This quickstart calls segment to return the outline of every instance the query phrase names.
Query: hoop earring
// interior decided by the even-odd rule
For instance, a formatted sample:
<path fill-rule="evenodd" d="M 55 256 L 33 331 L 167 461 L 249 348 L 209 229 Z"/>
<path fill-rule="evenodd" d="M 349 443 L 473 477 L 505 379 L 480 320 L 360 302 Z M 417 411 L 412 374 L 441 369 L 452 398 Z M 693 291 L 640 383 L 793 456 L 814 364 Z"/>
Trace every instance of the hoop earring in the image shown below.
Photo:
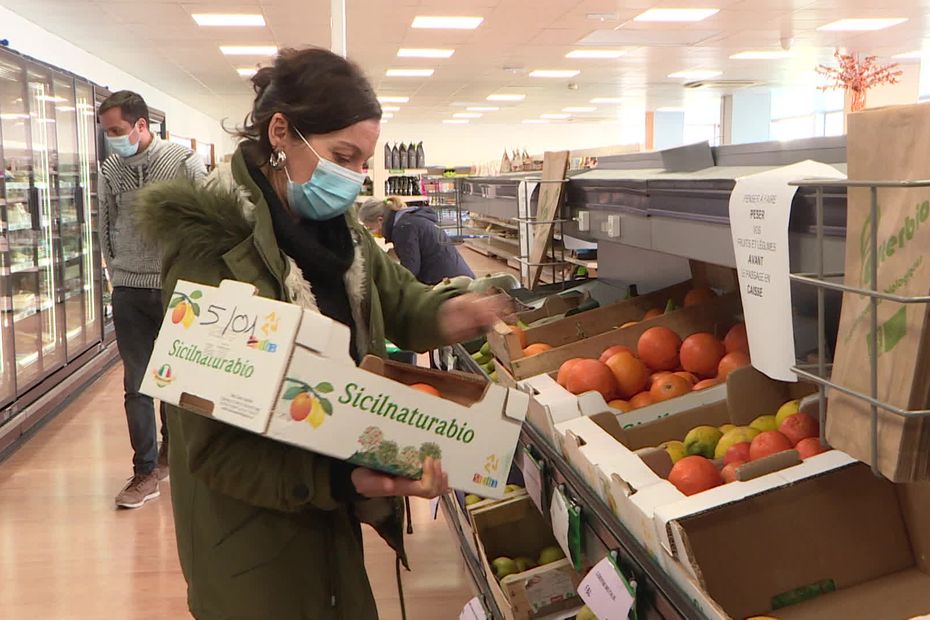
<path fill-rule="evenodd" d="M 277 150 L 273 151 L 269 158 L 269 165 L 275 170 L 279 170 L 283 169 L 285 165 L 287 160 L 287 156 L 283 150 Z"/>

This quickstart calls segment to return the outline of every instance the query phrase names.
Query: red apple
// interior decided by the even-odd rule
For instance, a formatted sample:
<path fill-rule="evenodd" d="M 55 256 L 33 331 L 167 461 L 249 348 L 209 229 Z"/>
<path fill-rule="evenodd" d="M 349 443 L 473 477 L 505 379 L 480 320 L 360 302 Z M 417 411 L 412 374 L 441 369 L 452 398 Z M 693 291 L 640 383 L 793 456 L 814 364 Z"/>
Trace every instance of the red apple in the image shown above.
<path fill-rule="evenodd" d="M 721 472 L 721 475 L 725 483 L 735 482 L 737 479 L 737 469 L 747 461 L 735 460 L 724 466 Z"/>
<path fill-rule="evenodd" d="M 819 422 L 806 413 L 799 412 L 790 416 L 783 421 L 778 430 L 790 440 L 793 445 L 797 445 L 801 440 L 819 436 Z"/>
<path fill-rule="evenodd" d="M 750 450 L 750 460 L 754 461 L 774 454 L 792 449 L 791 441 L 784 435 L 777 431 L 767 431 L 761 433 L 755 437 L 751 443 Z"/>
<path fill-rule="evenodd" d="M 821 443 L 819 437 L 810 437 L 800 440 L 795 447 L 802 459 L 806 459 L 812 456 L 825 452 L 826 448 Z"/>

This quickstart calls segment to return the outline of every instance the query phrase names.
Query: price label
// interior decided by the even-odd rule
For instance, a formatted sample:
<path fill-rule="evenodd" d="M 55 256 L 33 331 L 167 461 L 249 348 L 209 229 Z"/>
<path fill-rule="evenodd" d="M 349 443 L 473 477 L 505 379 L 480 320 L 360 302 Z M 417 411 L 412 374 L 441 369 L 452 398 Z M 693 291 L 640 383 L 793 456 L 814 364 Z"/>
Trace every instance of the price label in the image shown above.
<path fill-rule="evenodd" d="M 627 620 L 635 603 L 635 590 L 626 580 L 610 556 L 597 564 L 579 584 L 578 592 L 580 596 L 599 620 Z"/>
<path fill-rule="evenodd" d="M 521 469 L 524 477 L 524 485 L 528 494 L 540 512 L 544 512 L 544 500 L 543 502 L 545 468 L 544 463 L 539 462 L 534 458 L 529 449 L 525 449 L 522 456 L 523 460 Z"/>
<path fill-rule="evenodd" d="M 469 601 L 460 614 L 459 620 L 487 620 L 488 617 L 484 607 L 479 597 L 475 597 Z"/>
<path fill-rule="evenodd" d="M 571 546 L 569 541 L 570 535 L 570 518 L 568 502 L 563 492 L 557 487 L 553 494 L 550 510 L 551 524 L 553 533 L 556 540 L 564 551 L 566 557 L 571 558 Z"/>
<path fill-rule="evenodd" d="M 785 338 L 784 334 L 794 334 L 789 273 L 788 228 L 792 202 L 798 188 L 789 184 L 793 181 L 809 178 L 845 178 L 834 167 L 811 160 L 738 179 L 730 197 L 729 212 L 735 259 L 753 366 L 773 379 L 796 382 L 797 377 L 790 369 L 796 361 L 793 337 Z"/>

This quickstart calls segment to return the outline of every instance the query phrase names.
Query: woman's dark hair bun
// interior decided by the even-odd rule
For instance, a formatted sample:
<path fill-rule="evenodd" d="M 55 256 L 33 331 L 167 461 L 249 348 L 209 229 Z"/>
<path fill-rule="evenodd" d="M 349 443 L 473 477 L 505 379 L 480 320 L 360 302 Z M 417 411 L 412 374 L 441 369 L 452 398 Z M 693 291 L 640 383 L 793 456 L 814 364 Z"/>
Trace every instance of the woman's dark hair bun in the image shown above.
<path fill-rule="evenodd" d="M 259 69 L 251 79 L 255 95 L 253 107 L 242 128 L 235 132 L 246 156 L 253 164 L 260 165 L 267 161 L 272 152 L 267 130 L 274 113 L 282 113 L 294 128 L 306 137 L 334 132 L 361 121 L 381 118 L 382 110 L 372 87 L 359 66 L 323 48 L 281 49 L 272 66 Z"/>

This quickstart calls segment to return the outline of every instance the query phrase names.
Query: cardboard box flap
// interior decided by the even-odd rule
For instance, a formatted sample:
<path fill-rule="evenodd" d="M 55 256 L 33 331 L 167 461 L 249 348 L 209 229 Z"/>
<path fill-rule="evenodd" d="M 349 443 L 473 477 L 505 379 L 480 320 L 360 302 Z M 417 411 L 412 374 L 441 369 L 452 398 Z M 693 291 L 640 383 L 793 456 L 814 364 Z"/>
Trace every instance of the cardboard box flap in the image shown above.
<path fill-rule="evenodd" d="M 894 485 L 872 475 L 867 467 L 856 465 L 802 481 L 773 493 L 762 494 L 679 520 L 679 539 L 688 555 L 686 560 L 701 568 L 699 573 L 709 594 L 734 618 L 766 614 L 774 607 L 799 600 L 799 589 L 830 582 L 838 589 L 849 588 L 886 575 L 906 570 L 913 566 L 913 556 L 903 519 L 897 505 Z M 851 616 L 827 614 L 816 618 L 881 617 L 883 613 L 867 614 L 858 613 Z M 787 618 L 792 611 L 790 606 L 775 612 L 778 617 Z M 883 610 L 882 605 L 871 609 Z"/>
<path fill-rule="evenodd" d="M 366 356 L 358 368 L 383 376 L 388 379 L 407 385 L 422 383 L 428 384 L 439 391 L 443 399 L 468 407 L 480 402 L 492 406 L 499 411 L 503 411 L 507 395 L 507 389 L 488 382 L 483 378 L 473 374 L 422 368 L 373 356 Z"/>
<path fill-rule="evenodd" d="M 306 312 L 302 317 L 296 340 L 297 345 L 311 350 L 338 363 L 355 365 L 349 354 L 351 338 L 351 333 L 348 327 L 321 314 Z"/>
<path fill-rule="evenodd" d="M 510 389 L 505 391 L 506 397 L 506 406 L 504 410 L 504 416 L 522 425 L 527 415 L 529 407 L 529 395 L 517 389 Z M 492 386 L 496 388 L 506 389 L 500 386 Z"/>
<path fill-rule="evenodd" d="M 845 589 L 818 597 L 808 602 L 780 609 L 775 612 L 780 620 L 845 620 L 853 618 L 863 618 L 864 610 L 868 610 L 868 620 L 897 620 L 926 618 L 930 610 L 930 576 L 916 569 L 910 569 L 885 576 L 854 587 Z"/>
<path fill-rule="evenodd" d="M 733 423 L 740 425 L 747 424 L 759 416 L 775 414 L 781 405 L 790 400 L 800 399 L 817 391 L 813 384 L 804 382 L 788 383 L 774 381 L 754 368 L 746 367 L 730 373 L 727 378 L 727 399 L 730 410 L 733 414 Z"/>

